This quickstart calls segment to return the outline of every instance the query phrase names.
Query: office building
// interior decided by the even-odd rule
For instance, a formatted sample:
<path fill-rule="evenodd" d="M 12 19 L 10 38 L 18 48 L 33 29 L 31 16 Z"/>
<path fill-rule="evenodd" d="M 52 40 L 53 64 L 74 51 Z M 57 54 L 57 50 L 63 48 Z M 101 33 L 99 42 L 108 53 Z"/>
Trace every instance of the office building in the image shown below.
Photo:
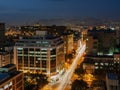
<path fill-rule="evenodd" d="M 64 44 L 63 40 L 59 37 L 55 37 L 48 35 L 50 36 L 35 36 L 33 37 L 20 39 L 15 45 L 14 50 L 14 64 L 16 64 L 17 68 L 17 70 L 23 71 L 25 73 L 29 72 L 32 73 L 43 73 L 49 75 L 55 75 L 59 73 L 63 72 L 64 68 L 65 57 L 64 56 Z"/>

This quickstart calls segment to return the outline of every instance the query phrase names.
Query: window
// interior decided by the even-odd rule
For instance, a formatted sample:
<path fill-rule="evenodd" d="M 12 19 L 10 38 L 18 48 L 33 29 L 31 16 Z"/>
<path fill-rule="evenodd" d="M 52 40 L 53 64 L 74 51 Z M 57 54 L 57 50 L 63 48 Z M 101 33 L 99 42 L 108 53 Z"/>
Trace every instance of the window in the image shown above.
<path fill-rule="evenodd" d="M 47 62 L 43 60 L 42 63 L 42 68 L 46 68 L 46 66 Z"/>
<path fill-rule="evenodd" d="M 51 55 L 56 55 L 56 49 L 51 49 L 50 51 Z"/>
<path fill-rule="evenodd" d="M 34 57 L 30 57 L 30 67 L 34 67 Z"/>
<path fill-rule="evenodd" d="M 28 54 L 28 48 L 24 48 L 24 54 Z"/>
<path fill-rule="evenodd" d="M 97 49 L 97 46 L 93 46 L 94 49 Z"/>
<path fill-rule="evenodd" d="M 93 44 L 97 44 L 97 42 L 93 42 Z"/>

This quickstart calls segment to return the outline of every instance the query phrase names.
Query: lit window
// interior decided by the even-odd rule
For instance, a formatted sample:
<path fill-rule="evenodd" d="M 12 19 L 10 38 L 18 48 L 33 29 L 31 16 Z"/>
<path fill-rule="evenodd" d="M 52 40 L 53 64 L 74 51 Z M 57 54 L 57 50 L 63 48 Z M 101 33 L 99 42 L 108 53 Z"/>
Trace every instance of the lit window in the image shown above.
<path fill-rule="evenodd" d="M 35 62 L 38 63 L 38 61 Z"/>
<path fill-rule="evenodd" d="M 103 63 L 101 63 L 99 64 L 103 66 Z"/>
<path fill-rule="evenodd" d="M 7 83 L 4 87 L 4 89 L 7 89 L 8 88 L 8 84 Z"/>
<path fill-rule="evenodd" d="M 98 63 L 95 63 L 95 65 L 98 65 Z"/>
<path fill-rule="evenodd" d="M 108 63 L 105 63 L 106 66 L 108 66 Z"/>
<path fill-rule="evenodd" d="M 10 82 L 9 86 L 13 85 L 12 84 L 12 82 Z"/>
<path fill-rule="evenodd" d="M 96 66 L 95 69 L 98 69 L 98 66 Z"/>
<path fill-rule="evenodd" d="M 23 48 L 17 48 L 17 50 L 23 50 Z"/>
<path fill-rule="evenodd" d="M 46 48 L 42 48 L 41 50 L 48 50 Z"/>
<path fill-rule="evenodd" d="M 115 60 L 114 63 L 117 63 Z"/>

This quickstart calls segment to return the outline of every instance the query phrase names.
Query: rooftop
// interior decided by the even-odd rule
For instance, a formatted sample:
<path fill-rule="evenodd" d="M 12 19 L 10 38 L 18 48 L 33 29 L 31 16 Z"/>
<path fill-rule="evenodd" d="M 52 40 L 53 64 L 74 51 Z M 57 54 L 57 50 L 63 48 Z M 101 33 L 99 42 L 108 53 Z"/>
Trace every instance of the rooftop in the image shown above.
<path fill-rule="evenodd" d="M 0 73 L 0 82 L 8 78 L 10 76 L 6 73 Z"/>
<path fill-rule="evenodd" d="M 6 51 L 0 51 L 0 55 L 5 55 L 9 53 Z"/>
<path fill-rule="evenodd" d="M 2 67 L 3 68 L 9 68 L 15 66 L 14 64 L 8 64 Z"/>
<path fill-rule="evenodd" d="M 32 47 L 50 47 L 59 45 L 64 43 L 62 39 L 59 37 L 54 37 L 50 35 L 48 36 L 42 36 L 44 37 L 39 36 L 29 37 L 21 39 L 17 42 L 16 42 L 15 46 L 20 46 L 27 47 L 25 46 L 29 47 L 27 46 Z"/>
<path fill-rule="evenodd" d="M 45 40 L 45 39 L 49 40 L 59 38 L 59 36 L 54 36 L 50 34 L 49 35 L 37 36 L 37 35 L 30 37 L 23 37 L 23 39 L 36 39 Z"/>
<path fill-rule="evenodd" d="M 21 73 L 23 73 L 21 71 L 17 71 L 16 68 L 14 64 L 8 64 L 9 65 L 3 66 L 3 67 L 0 67 L 0 69 L 1 71 L 0 71 L 0 86 L 3 82 L 6 82 L 8 80 L 15 77 L 17 75 Z M 10 68 L 10 70 L 9 70 L 7 72 L 5 71 L 6 68 L 9 69 Z M 3 71 L 2 71 L 3 68 Z M 4 68 L 5 68 L 5 69 Z M 15 68 L 15 69 L 14 68 Z"/>

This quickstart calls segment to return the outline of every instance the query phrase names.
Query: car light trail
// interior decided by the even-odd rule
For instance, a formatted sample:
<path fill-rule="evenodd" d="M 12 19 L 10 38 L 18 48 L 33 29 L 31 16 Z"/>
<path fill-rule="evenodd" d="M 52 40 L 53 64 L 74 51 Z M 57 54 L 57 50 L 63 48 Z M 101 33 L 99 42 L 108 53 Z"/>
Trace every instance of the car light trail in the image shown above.
<path fill-rule="evenodd" d="M 79 47 L 81 48 L 77 50 L 79 50 L 78 53 L 78 54 L 73 61 L 72 65 L 70 67 L 66 72 L 64 76 L 62 78 L 60 82 L 61 82 L 57 90 L 64 90 L 66 86 L 70 80 L 77 65 L 77 63 L 80 58 L 85 51 L 86 47 L 85 43 L 82 47 Z"/>

